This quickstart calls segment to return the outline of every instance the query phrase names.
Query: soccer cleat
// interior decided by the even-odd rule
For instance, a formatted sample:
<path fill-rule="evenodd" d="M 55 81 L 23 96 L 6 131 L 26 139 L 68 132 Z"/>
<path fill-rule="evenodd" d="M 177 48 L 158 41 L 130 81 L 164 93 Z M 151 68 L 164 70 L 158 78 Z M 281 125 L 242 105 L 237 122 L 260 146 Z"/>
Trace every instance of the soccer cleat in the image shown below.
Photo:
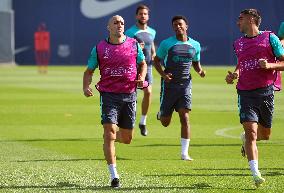
<path fill-rule="evenodd" d="M 146 125 L 139 124 L 140 131 L 141 135 L 146 136 L 147 136 L 148 132 L 146 126 Z"/>
<path fill-rule="evenodd" d="M 265 181 L 266 180 L 262 177 L 261 177 L 260 173 L 259 175 L 253 177 L 255 184 L 255 185 L 257 188 L 261 186 L 262 186 Z"/>
<path fill-rule="evenodd" d="M 241 135 L 242 144 L 241 149 L 241 155 L 244 157 L 246 157 L 245 146 L 245 133 L 244 131 Z"/>
<path fill-rule="evenodd" d="M 111 187 L 114 188 L 120 188 L 120 182 L 118 178 L 114 178 L 111 182 Z"/>
<path fill-rule="evenodd" d="M 156 116 L 157 120 L 160 120 L 161 115 L 160 111 L 159 111 Z"/>
<path fill-rule="evenodd" d="M 181 159 L 187 161 L 193 161 L 193 157 L 192 159 L 189 155 L 181 155 Z"/>

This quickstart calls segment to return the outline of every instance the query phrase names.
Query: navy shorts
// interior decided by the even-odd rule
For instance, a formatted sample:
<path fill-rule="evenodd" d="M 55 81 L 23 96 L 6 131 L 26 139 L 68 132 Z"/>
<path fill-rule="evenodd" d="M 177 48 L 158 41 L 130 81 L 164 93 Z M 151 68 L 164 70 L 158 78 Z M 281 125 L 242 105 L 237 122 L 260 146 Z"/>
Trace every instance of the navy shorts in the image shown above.
<path fill-rule="evenodd" d="M 160 99 L 161 103 L 160 108 L 160 115 L 163 116 L 171 116 L 174 110 L 177 111 L 180 109 L 187 109 L 191 110 L 191 100 L 192 96 L 191 89 L 191 81 L 190 84 L 186 87 L 174 87 L 166 88 L 168 87 L 163 88 L 162 86 L 161 90 L 161 94 Z"/>
<path fill-rule="evenodd" d="M 136 91 L 135 93 L 127 94 L 121 94 L 113 93 L 101 92 L 100 100 L 101 110 L 101 122 L 102 124 L 109 123 L 115 124 L 119 127 L 125 129 L 133 129 L 135 124 L 136 114 Z"/>
<path fill-rule="evenodd" d="M 260 124 L 266 128 L 270 128 L 272 127 L 272 123 L 274 107 L 274 94 L 270 94 L 272 95 L 264 96 L 254 97 L 238 95 L 239 105 L 238 103 L 239 109 L 240 123 L 246 122 L 250 121 L 259 123 Z"/>

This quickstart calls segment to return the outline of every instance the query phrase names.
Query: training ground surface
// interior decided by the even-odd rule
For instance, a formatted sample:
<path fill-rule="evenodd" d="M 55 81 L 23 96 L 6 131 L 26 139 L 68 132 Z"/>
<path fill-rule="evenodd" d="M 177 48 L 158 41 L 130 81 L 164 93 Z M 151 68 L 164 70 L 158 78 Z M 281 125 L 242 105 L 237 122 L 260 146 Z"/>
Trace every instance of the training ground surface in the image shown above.
<path fill-rule="evenodd" d="M 47 74 L 39 74 L 35 67 L 28 66 L 24 67 L 0 67 L 0 192 L 148 192 L 278 192 L 284 192 L 284 92 L 277 93 L 275 99 L 275 114 L 271 139 L 264 142 L 258 142 L 260 170 L 267 183 L 256 191 L 245 159 L 241 157 L 239 136 L 242 130 L 238 120 L 237 97 L 234 85 L 227 85 L 224 80 L 227 70 L 233 70 L 233 67 L 205 67 L 207 74 L 205 79 L 201 79 L 193 71 L 193 93 L 192 110 L 190 117 L 192 132 L 192 138 L 190 144 L 190 154 L 195 160 L 190 162 L 180 160 L 180 126 L 178 116 L 174 114 L 171 125 L 164 129 L 156 119 L 156 114 L 159 108 L 159 85 L 160 79 L 154 71 L 155 81 L 153 87 L 153 101 L 147 121 L 150 134 L 146 138 L 140 135 L 137 121 L 134 138 L 131 145 L 116 144 L 117 156 L 117 164 L 122 184 L 122 189 L 115 191 L 109 188 L 109 176 L 102 149 L 102 127 L 100 123 L 99 94 L 95 91 L 95 97 L 85 98 L 82 91 L 82 77 L 85 67 L 50 67 Z M 138 119 L 140 119 L 140 105 L 142 93 L 139 90 Z M 93 82 L 97 82 L 98 72 L 97 71 Z"/>

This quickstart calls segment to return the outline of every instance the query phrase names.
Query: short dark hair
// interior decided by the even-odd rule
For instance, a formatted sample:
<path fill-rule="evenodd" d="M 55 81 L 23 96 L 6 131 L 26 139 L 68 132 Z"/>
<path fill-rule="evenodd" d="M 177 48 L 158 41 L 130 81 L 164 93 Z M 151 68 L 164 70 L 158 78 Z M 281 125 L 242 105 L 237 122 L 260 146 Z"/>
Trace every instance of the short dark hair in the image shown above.
<path fill-rule="evenodd" d="M 173 23 L 173 22 L 180 19 L 184 20 L 187 25 L 188 25 L 188 21 L 186 17 L 182 15 L 177 15 L 173 17 L 172 20 L 172 25 Z"/>
<path fill-rule="evenodd" d="M 138 7 L 136 9 L 136 16 L 138 14 L 139 10 L 144 9 L 148 10 L 149 13 L 150 11 L 149 7 L 143 4 L 142 4 L 138 5 Z"/>
<path fill-rule="evenodd" d="M 259 27 L 261 22 L 261 17 L 260 12 L 256 9 L 245 9 L 241 11 L 241 14 L 249 15 L 253 17 L 255 20 L 256 25 Z"/>

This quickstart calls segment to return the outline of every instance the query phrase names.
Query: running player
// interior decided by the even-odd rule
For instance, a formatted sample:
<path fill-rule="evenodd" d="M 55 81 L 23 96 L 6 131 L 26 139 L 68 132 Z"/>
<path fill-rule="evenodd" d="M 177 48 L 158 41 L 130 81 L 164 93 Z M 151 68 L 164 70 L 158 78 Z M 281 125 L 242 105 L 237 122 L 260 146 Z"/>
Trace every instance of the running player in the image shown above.
<path fill-rule="evenodd" d="M 201 48 L 199 43 L 191 38 L 187 35 L 188 25 L 188 20 L 183 16 L 178 15 L 172 18 L 172 26 L 176 36 L 169 37 L 168 39 L 162 41 L 157 51 L 157 54 L 154 61 L 155 68 L 161 76 L 161 87 L 160 110 L 157 117 L 161 122 L 163 126 L 167 127 L 171 121 L 173 111 L 176 110 L 179 114 L 181 126 L 181 159 L 190 161 L 194 159 L 189 156 L 188 151 L 190 140 L 190 134 L 189 113 L 191 110 L 191 77 L 190 70 L 192 65 L 194 69 L 201 77 L 205 77 L 205 73 L 200 64 L 200 54 Z M 161 61 L 163 61 L 163 66 L 162 68 Z"/>
<path fill-rule="evenodd" d="M 93 49 L 89 58 L 87 68 L 84 73 L 83 80 L 83 87 L 84 95 L 87 97 L 93 96 L 93 92 L 90 86 L 94 70 L 99 67 L 101 77 L 99 82 L 97 83 L 96 88 L 100 93 L 101 119 L 104 130 L 104 143 L 103 147 L 105 158 L 107 162 L 111 178 L 111 187 L 116 188 L 120 187 L 119 177 L 116 167 L 115 145 L 114 141 L 126 144 L 130 144 L 133 136 L 133 129 L 135 124 L 136 114 L 136 87 L 143 87 L 143 84 L 147 69 L 147 65 L 141 48 L 139 44 L 134 38 L 130 38 L 124 35 L 124 19 L 120 16 L 117 15 L 110 18 L 107 28 L 109 31 L 109 37 L 106 39 L 99 42 Z"/>
<path fill-rule="evenodd" d="M 262 177 L 258 167 L 258 151 L 256 143 L 257 140 L 268 140 L 271 133 L 272 122 L 274 107 L 274 89 L 275 81 L 277 78 L 277 70 L 284 70 L 284 50 L 277 36 L 269 31 L 260 31 L 259 28 L 261 21 L 261 17 L 259 11 L 255 9 L 246 9 L 240 12 L 237 24 L 241 32 L 245 34 L 245 35 L 234 42 L 234 48 L 238 61 L 235 71 L 233 73 L 229 71 L 226 77 L 226 82 L 229 84 L 233 84 L 234 80 L 238 78 L 237 87 L 238 99 L 240 122 L 243 126 L 245 132 L 241 137 L 243 141 L 242 154 L 247 156 L 248 161 L 256 187 L 259 187 L 266 180 Z M 278 63 L 277 60 L 283 61 Z"/>
<path fill-rule="evenodd" d="M 144 48 L 143 51 L 147 65 L 147 72 L 145 80 L 148 81 L 149 86 L 143 89 L 144 95 L 142 100 L 141 109 L 142 109 L 141 118 L 139 124 L 140 131 L 142 136 L 147 136 L 148 132 L 146 125 L 147 118 L 147 114 L 151 103 L 152 89 L 153 78 L 152 73 L 152 61 L 156 54 L 155 49 L 154 41 L 156 33 L 156 31 L 152 28 L 148 26 L 149 16 L 149 8 L 145 5 L 142 4 L 137 7 L 136 12 L 136 24 L 134 25 L 125 32 L 126 36 L 133 37 L 139 41 L 140 41 Z"/>

